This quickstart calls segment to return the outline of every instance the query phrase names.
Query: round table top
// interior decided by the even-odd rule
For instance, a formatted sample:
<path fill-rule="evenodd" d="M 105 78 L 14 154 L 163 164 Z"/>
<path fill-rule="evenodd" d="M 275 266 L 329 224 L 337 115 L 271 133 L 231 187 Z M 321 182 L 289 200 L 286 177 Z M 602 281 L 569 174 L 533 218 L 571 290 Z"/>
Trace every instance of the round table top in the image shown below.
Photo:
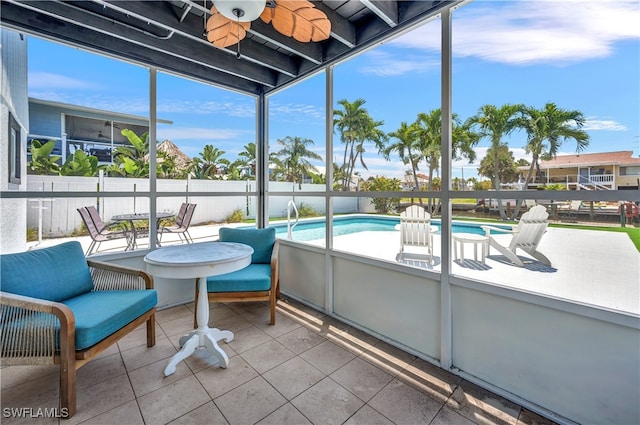
<path fill-rule="evenodd" d="M 134 214 L 121 214 L 113 216 L 111 220 L 146 220 L 150 218 L 150 213 L 136 213 Z M 167 218 L 175 216 L 176 215 L 172 213 L 162 212 L 158 212 L 156 215 L 156 219 L 160 219 Z"/>
<path fill-rule="evenodd" d="M 147 271 L 154 276 L 173 278 L 187 278 L 209 276 L 227 273 L 241 269 L 251 264 L 251 257 L 254 249 L 245 244 L 228 242 L 203 242 L 163 247 L 155 250 L 147 254 L 143 259 L 147 264 Z"/>

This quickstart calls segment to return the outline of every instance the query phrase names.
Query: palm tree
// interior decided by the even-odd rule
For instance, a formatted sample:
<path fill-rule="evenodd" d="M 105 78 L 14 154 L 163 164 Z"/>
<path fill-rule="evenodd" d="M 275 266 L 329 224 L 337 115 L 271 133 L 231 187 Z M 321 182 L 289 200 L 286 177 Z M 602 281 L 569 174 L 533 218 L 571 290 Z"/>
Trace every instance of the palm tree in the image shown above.
<path fill-rule="evenodd" d="M 364 142 L 371 141 L 377 146 L 379 150 L 383 149 L 386 138 L 386 134 L 379 128 L 384 124 L 383 121 L 375 121 L 362 106 L 367 102 L 360 98 L 351 103 L 344 98 L 337 103 L 343 107 L 343 110 L 334 110 L 334 126 L 340 134 L 341 142 L 345 144 L 342 167 L 343 180 L 342 184 L 343 190 L 349 190 L 350 183 L 353 176 L 356 164 L 359 160 L 364 169 L 368 169 L 363 157 L 365 151 Z"/>
<path fill-rule="evenodd" d="M 254 142 L 251 142 L 244 146 L 244 150 L 237 155 L 242 159 L 238 158 L 238 163 L 249 167 L 251 171 L 251 175 L 254 176 L 256 175 L 256 163 L 257 157 L 256 150 L 256 146 Z"/>
<path fill-rule="evenodd" d="M 542 110 L 529 107 L 522 109 L 522 116 L 518 121 L 519 125 L 527 132 L 528 140 L 525 149 L 527 153 L 532 155 L 532 160 L 525 181 L 525 189 L 533 174 L 535 168 L 539 173 L 539 159 L 548 160 L 555 158 L 562 143 L 568 139 L 574 139 L 576 143 L 576 153 L 583 150 L 589 145 L 589 135 L 580 128 L 584 126 L 585 119 L 581 111 L 573 110 L 566 110 L 558 108 L 554 103 L 548 102 Z"/>
<path fill-rule="evenodd" d="M 201 158 L 194 158 L 193 161 L 194 165 L 193 172 L 194 177 L 198 179 L 215 179 L 218 171 L 221 165 L 228 165 L 229 161 L 221 157 L 226 152 L 215 148 L 211 145 L 205 145 L 203 151 L 199 154 Z"/>
<path fill-rule="evenodd" d="M 300 190 L 303 178 L 311 172 L 317 173 L 316 168 L 306 159 L 322 160 L 322 157 L 307 147 L 314 144 L 314 140 L 288 136 L 283 139 L 278 139 L 277 143 L 283 146 L 281 150 L 276 153 L 280 160 L 285 181 L 298 182 Z"/>
<path fill-rule="evenodd" d="M 441 156 L 442 139 L 441 122 L 441 109 L 437 108 L 426 113 L 419 113 L 415 122 L 412 126 L 416 136 L 423 156 L 427 163 L 429 172 L 428 191 L 434 190 L 434 181 L 433 174 L 439 167 Z M 480 139 L 480 135 L 472 131 L 470 121 L 461 124 L 457 114 L 452 114 L 452 157 L 455 159 L 467 158 L 470 162 L 474 160 L 476 155 L 473 148 Z M 432 208 L 430 197 L 429 202 L 429 208 L 432 214 L 437 208 Z"/>
<path fill-rule="evenodd" d="M 493 175 L 491 177 L 496 191 L 500 191 L 500 159 L 501 145 L 507 146 L 502 141 L 503 136 L 510 134 L 517 126 L 517 113 L 522 110 L 523 105 L 518 105 L 506 104 L 498 108 L 494 105 L 486 104 L 480 107 L 477 114 L 468 120 L 469 124 L 479 128 L 479 133 L 481 138 L 488 137 L 491 142 L 490 149 L 493 155 Z M 507 219 L 502 203 L 501 199 L 497 199 L 500 216 L 503 220 Z"/>
<path fill-rule="evenodd" d="M 414 127 L 403 121 L 397 130 L 388 134 L 389 137 L 397 139 L 398 140 L 390 144 L 383 149 L 382 153 L 385 159 L 390 160 L 390 153 L 396 152 L 405 165 L 410 164 L 415 190 L 419 190 L 419 185 L 417 173 L 419 167 L 418 165 L 423 157 L 420 144 Z M 421 197 L 419 202 L 422 203 Z"/>

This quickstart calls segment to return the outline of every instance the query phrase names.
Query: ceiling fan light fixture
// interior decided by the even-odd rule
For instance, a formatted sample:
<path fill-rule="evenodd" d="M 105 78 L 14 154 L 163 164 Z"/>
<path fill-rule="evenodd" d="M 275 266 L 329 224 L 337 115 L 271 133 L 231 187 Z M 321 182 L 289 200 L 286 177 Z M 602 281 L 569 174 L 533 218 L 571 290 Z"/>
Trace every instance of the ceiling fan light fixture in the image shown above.
<path fill-rule="evenodd" d="M 225 17 L 233 21 L 246 22 L 250 22 L 256 20 L 262 13 L 266 5 L 266 0 L 215 0 L 213 3 L 218 11 Z"/>

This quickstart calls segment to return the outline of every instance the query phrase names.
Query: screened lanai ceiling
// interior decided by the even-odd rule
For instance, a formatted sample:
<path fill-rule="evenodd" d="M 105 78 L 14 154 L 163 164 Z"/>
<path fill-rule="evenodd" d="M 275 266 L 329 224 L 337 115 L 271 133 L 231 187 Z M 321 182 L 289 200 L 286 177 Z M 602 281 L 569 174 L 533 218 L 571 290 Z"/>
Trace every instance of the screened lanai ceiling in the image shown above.
<path fill-rule="evenodd" d="M 230 89 L 254 95 L 267 94 L 330 64 L 335 63 L 427 20 L 458 1 L 325 0 L 312 2 L 315 7 L 324 13 L 331 23 L 330 37 L 318 42 L 301 42 L 281 34 L 273 26 L 258 19 L 252 22 L 246 36 L 240 43 L 240 59 L 237 58 L 237 44 L 222 49 L 214 46 L 207 39 L 204 27 L 212 6 L 212 1 L 192 0 L 137 1 L 108 0 L 62 1 L 2 0 L 0 10 L 2 25 L 13 30 L 57 40 L 208 82 Z"/>

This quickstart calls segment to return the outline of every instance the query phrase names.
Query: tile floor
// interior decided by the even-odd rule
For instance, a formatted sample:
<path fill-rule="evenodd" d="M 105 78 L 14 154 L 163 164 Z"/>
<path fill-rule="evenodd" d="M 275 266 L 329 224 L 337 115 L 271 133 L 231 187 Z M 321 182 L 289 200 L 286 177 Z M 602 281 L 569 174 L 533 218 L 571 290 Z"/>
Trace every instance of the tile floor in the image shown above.
<path fill-rule="evenodd" d="M 193 305 L 180 306 L 158 312 L 156 318 L 157 341 L 155 347 L 147 349 L 144 328 L 134 331 L 78 371 L 78 411 L 71 419 L 39 418 L 20 419 L 8 417 L 6 408 L 52 408 L 58 405 L 57 368 L 52 366 L 16 366 L 1 368 L 2 423 L 73 424 L 303 424 L 434 424 L 553 424 L 549 420 L 349 326 L 294 301 L 285 299 L 279 301 L 276 326 L 268 326 L 268 305 L 261 303 L 216 304 L 211 307 L 211 325 L 235 332 L 235 339 L 228 344 L 220 343 L 230 358 L 229 367 L 225 370 L 212 365 L 213 360 L 201 351 L 179 364 L 174 375 L 163 377 L 163 371 L 169 359 L 177 350 L 178 338 L 193 327 Z"/>

